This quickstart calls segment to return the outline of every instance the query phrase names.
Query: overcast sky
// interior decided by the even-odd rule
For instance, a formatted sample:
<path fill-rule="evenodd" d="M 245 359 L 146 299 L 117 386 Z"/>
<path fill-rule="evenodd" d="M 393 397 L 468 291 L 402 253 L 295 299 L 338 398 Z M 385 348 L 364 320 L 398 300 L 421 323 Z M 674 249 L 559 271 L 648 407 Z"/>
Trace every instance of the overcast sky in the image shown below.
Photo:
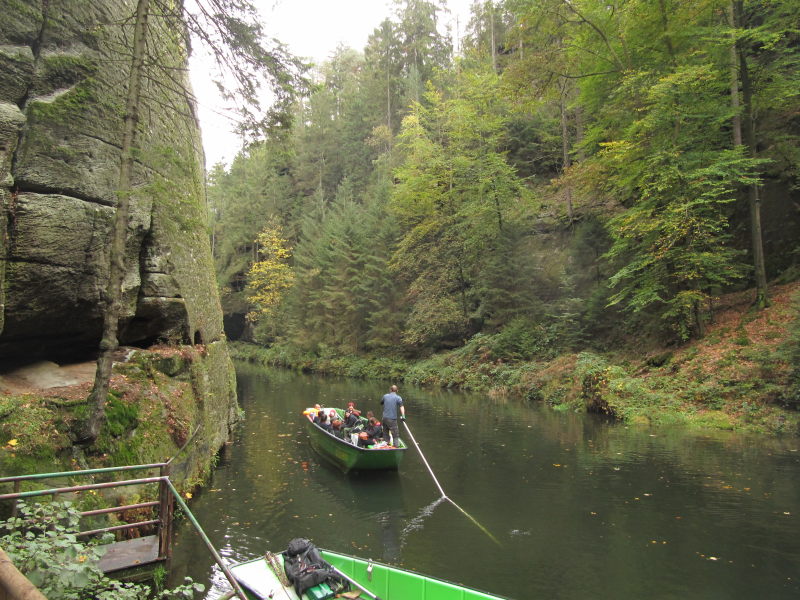
<path fill-rule="evenodd" d="M 327 59 L 340 43 L 358 50 L 363 50 L 369 36 L 383 19 L 393 14 L 393 4 L 391 0 L 253 0 L 261 11 L 268 34 L 286 44 L 295 55 L 320 63 Z M 221 161 L 229 164 L 241 146 L 240 140 L 231 131 L 233 126 L 230 120 L 224 116 L 224 105 L 209 75 L 209 68 L 197 54 L 191 64 L 192 82 L 197 97 L 207 168 Z M 456 33 L 456 16 L 459 20 L 458 27 L 462 32 L 469 15 L 469 10 L 472 0 L 446 0 L 451 13 L 453 33 Z"/>

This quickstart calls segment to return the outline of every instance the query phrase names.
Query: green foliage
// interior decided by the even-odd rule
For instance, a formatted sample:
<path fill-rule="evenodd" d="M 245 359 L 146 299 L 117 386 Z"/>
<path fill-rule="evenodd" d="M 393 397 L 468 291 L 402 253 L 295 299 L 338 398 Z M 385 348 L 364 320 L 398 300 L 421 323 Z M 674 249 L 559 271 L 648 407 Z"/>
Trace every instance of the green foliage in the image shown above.
<path fill-rule="evenodd" d="M 552 326 L 549 331 L 546 326 L 521 318 L 512 321 L 496 334 L 486 337 L 486 345 L 491 351 L 493 357 L 504 359 L 528 360 L 535 357 L 542 358 L 554 358 L 556 337 Z"/>
<path fill-rule="evenodd" d="M 59 123 L 84 117 L 88 110 L 96 105 L 98 99 L 96 87 L 97 83 L 92 77 L 88 77 L 56 98 L 52 102 L 38 101 L 31 102 L 29 109 L 29 118 L 39 122 L 52 122 Z"/>
<path fill-rule="evenodd" d="M 292 249 L 287 247 L 281 227 L 273 220 L 259 234 L 257 240 L 259 260 L 252 264 L 247 274 L 247 283 L 250 302 L 255 306 L 255 310 L 248 314 L 248 319 L 255 321 L 271 316 L 286 292 L 293 282 L 294 276 L 288 263 Z"/>
<path fill-rule="evenodd" d="M 727 150 L 710 145 L 706 128 L 709 117 L 722 119 L 727 112 L 727 107 L 716 103 L 723 80 L 706 65 L 685 68 L 653 82 L 644 75 L 641 81 L 629 77 L 632 94 L 638 94 L 642 83 L 649 87 L 641 118 L 631 124 L 627 135 L 616 141 L 607 143 L 598 158 L 611 176 L 616 193 L 634 195 L 633 206 L 610 221 L 609 229 L 614 242 L 606 257 L 623 265 L 609 280 L 617 289 L 611 304 L 622 303 L 635 313 L 653 306 L 682 340 L 702 331 L 708 303 L 714 291 L 724 288 L 744 275 L 745 268 L 738 259 L 741 253 L 729 245 L 725 206 L 734 201 L 734 188 L 750 183 L 755 164 L 753 160 L 744 157 L 739 149 Z M 674 135 L 678 126 L 682 135 Z"/>
<path fill-rule="evenodd" d="M 18 452 L 11 463 L 18 463 L 20 467 L 29 460 L 54 460 L 54 446 L 67 445 L 69 441 L 67 428 L 60 421 L 57 414 L 40 399 L 33 396 L 5 396 L 0 399 L 0 412 L 3 416 L 0 426 L 0 443 L 10 439 L 16 439 Z"/>
<path fill-rule="evenodd" d="M 105 551 L 103 545 L 113 541 L 113 534 L 106 534 L 102 540 L 85 541 L 75 535 L 80 529 L 80 513 L 68 502 L 53 502 L 48 504 L 19 504 L 19 515 L 0 523 L 0 532 L 5 532 L 0 539 L 0 543 L 15 565 L 46 597 L 64 600 L 83 600 L 90 597 L 101 600 L 192 599 L 196 593 L 204 591 L 203 584 L 194 584 L 189 580 L 183 585 L 174 589 L 154 592 L 146 585 L 120 582 L 106 577 L 98 566 Z"/>
<path fill-rule="evenodd" d="M 228 173 L 217 169 L 212 179 L 217 267 L 230 313 L 243 311 L 245 274 L 254 260 L 254 235 L 274 218 L 283 227 L 293 251 L 294 286 L 276 307 L 270 325 L 260 324 L 251 339 L 271 344 L 268 361 L 298 368 L 364 376 L 383 370 L 371 358 L 379 353 L 398 365 L 408 358 L 422 359 L 408 369 L 407 381 L 523 394 L 580 410 L 590 397 L 599 410 L 640 422 L 678 421 L 671 412 L 687 411 L 687 419 L 734 427 L 736 414 L 718 414 L 751 391 L 765 407 L 741 412 L 766 428 L 777 393 L 770 382 L 708 381 L 695 364 L 697 378 L 670 385 L 662 372 L 643 384 L 631 370 L 608 363 L 595 373 L 587 357 L 629 346 L 652 354 L 647 369 L 679 369 L 693 360 L 688 352 L 673 360 L 655 360 L 663 342 L 679 344 L 704 335 L 718 296 L 749 284 L 746 190 L 766 174 L 782 194 L 798 182 L 797 64 L 796 2 L 749 2 L 739 28 L 728 26 L 724 3 L 671 0 L 659 3 L 541 0 L 476 3 L 459 60 L 451 60 L 448 45 L 435 29 L 436 5 L 408 0 L 374 30 L 363 53 L 341 47 L 316 71 L 314 86 L 296 106 L 292 135 L 269 138 L 239 155 Z M 752 66 L 759 157 L 734 144 L 732 132 L 741 109 L 731 97 L 731 49 L 737 39 Z M 780 360 L 743 334 L 739 341 L 765 377 L 779 376 Z M 565 375 L 576 354 L 581 353 L 578 382 Z"/>
<path fill-rule="evenodd" d="M 507 110 L 497 88 L 498 82 L 494 73 L 468 72 L 456 79 L 452 98 L 432 89 L 425 95 L 426 105 L 418 104 L 405 120 L 398 139 L 404 162 L 394 171 L 398 182 L 393 191 L 391 209 L 405 230 L 390 264 L 408 286 L 408 298 L 412 305 L 406 324 L 404 339 L 412 345 L 425 347 L 460 341 L 470 335 L 473 325 L 495 318 L 522 297 L 514 279 L 503 277 L 503 267 L 517 264 L 514 250 L 519 241 L 516 219 L 524 212 L 528 194 L 502 151 Z M 517 309 L 524 312 L 524 303 Z"/>
<path fill-rule="evenodd" d="M 110 435 L 117 437 L 136 428 L 138 421 L 139 413 L 138 408 L 135 404 L 122 401 L 109 393 L 109 400 L 106 406 L 106 426 Z M 135 464 L 133 463 L 123 463 L 126 464 Z"/>

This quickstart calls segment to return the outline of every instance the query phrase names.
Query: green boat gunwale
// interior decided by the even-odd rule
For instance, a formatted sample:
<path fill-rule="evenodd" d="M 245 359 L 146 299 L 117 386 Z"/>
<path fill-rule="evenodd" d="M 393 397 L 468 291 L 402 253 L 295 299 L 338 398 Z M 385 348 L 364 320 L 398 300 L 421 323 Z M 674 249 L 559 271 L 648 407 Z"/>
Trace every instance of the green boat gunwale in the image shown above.
<path fill-rule="evenodd" d="M 323 558 L 330 563 L 356 579 L 360 578 L 342 567 L 347 563 L 343 561 L 362 566 L 365 570 L 370 566 L 384 569 L 388 572 L 398 573 L 410 578 L 419 579 L 438 585 L 448 586 L 470 596 L 461 596 L 466 600 L 471 598 L 475 600 L 513 600 L 507 597 L 498 595 L 482 590 L 437 577 L 422 574 L 412 570 L 390 565 L 369 559 L 365 559 L 342 553 L 328 550 L 320 549 Z M 435 600 L 434 596 L 428 597 L 426 593 L 424 600 Z M 437 593 L 433 589 L 432 594 Z M 447 598 L 453 598 L 449 594 Z M 376 592 L 380 597 L 380 592 Z"/>

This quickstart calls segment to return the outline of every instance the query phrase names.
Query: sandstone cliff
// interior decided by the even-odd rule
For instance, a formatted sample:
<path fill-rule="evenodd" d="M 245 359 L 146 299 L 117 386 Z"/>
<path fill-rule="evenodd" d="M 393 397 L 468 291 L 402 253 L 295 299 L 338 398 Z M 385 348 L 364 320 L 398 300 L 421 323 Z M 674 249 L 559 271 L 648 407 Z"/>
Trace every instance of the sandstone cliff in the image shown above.
<path fill-rule="evenodd" d="M 108 242 L 115 207 L 131 29 L 136 0 L 0 0 L 0 285 L 0 367 L 19 359 L 78 360 L 91 358 L 100 340 L 102 324 L 100 301 L 108 273 Z M 127 272 L 124 285 L 124 305 L 120 326 L 120 344 L 143 347 L 159 342 L 207 346 L 209 392 L 217 406 L 209 447 L 223 444 L 236 411 L 235 392 L 207 236 L 202 153 L 194 106 L 187 91 L 185 42 L 181 25 L 153 18 L 148 43 L 154 60 L 144 85 L 140 133 L 127 244 Z"/>

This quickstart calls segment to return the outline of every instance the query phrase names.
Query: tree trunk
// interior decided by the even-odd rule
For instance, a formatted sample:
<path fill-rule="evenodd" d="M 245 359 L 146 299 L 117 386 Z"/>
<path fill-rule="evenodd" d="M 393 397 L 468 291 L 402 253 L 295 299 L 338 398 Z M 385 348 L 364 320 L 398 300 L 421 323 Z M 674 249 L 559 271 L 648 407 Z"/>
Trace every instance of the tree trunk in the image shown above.
<path fill-rule="evenodd" d="M 577 163 L 585 162 L 586 154 L 583 146 L 584 134 L 583 110 L 579 105 L 575 109 L 575 131 L 576 129 L 575 137 L 576 139 L 575 144 L 577 147 Z"/>
<path fill-rule="evenodd" d="M 390 136 L 392 132 L 391 113 L 391 90 L 390 77 L 388 52 L 387 54 L 387 79 L 386 83 L 387 93 L 387 126 L 389 130 Z"/>
<path fill-rule="evenodd" d="M 755 306 L 760 309 L 769 305 L 763 245 L 761 221 L 761 203 L 758 185 L 754 182 L 748 189 L 749 208 L 751 221 L 751 232 L 756 290 Z M 752 87 L 745 49 L 741 41 L 737 41 L 736 50 L 738 57 L 739 76 L 741 84 L 743 115 L 742 122 L 744 143 L 748 156 L 756 157 L 756 139 L 752 100 Z M 743 20 L 743 0 L 736 0 L 732 5 L 734 27 L 741 27 Z"/>
<path fill-rule="evenodd" d="M 571 158 L 569 150 L 569 136 L 567 120 L 567 111 L 565 95 L 566 95 L 566 82 L 562 82 L 560 100 L 560 112 L 562 140 L 562 150 L 563 164 L 562 175 L 566 175 L 571 165 Z M 572 197 L 571 188 L 569 183 L 565 181 L 564 185 L 568 219 L 570 227 L 572 227 L 574 219 Z"/>
<path fill-rule="evenodd" d="M 113 356 L 119 345 L 118 330 L 122 299 L 122 284 L 125 273 L 125 255 L 135 146 L 139 119 L 139 107 L 146 46 L 146 37 L 148 28 L 149 0 L 138 0 L 135 20 L 131 65 L 129 73 L 118 185 L 116 214 L 113 222 L 109 255 L 109 276 L 104 301 L 104 324 L 94 383 L 88 400 L 92 411 L 81 436 L 81 441 L 92 443 L 97 438 L 105 420 L 105 409 L 112 370 Z"/>
<path fill-rule="evenodd" d="M 490 34 L 491 52 L 492 68 L 494 73 L 497 74 L 498 72 L 496 50 L 495 30 L 494 15 L 494 9 L 493 0 L 490 0 L 489 4 L 490 10 Z"/>
<path fill-rule="evenodd" d="M 738 69 L 738 56 L 736 42 L 731 44 L 730 53 L 730 84 L 731 106 L 733 113 L 732 125 L 733 133 L 733 142 L 736 147 L 743 145 L 740 107 Z M 733 5 L 731 4 L 728 11 L 728 18 L 729 24 L 732 28 L 736 27 L 735 22 L 735 14 Z"/>

